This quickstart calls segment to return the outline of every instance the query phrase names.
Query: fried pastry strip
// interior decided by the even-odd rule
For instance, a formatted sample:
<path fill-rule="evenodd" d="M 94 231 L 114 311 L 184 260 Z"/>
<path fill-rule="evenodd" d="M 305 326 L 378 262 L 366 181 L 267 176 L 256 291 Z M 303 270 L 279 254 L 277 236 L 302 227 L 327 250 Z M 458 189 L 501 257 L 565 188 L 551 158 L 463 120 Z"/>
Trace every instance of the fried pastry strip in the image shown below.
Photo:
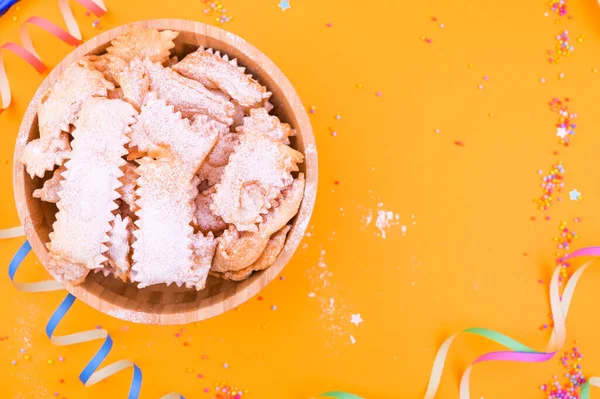
<path fill-rule="evenodd" d="M 127 152 L 125 146 L 129 139 L 127 134 L 134 119 L 135 111 L 133 107 L 124 101 L 93 98 L 85 102 L 75 123 L 73 146 L 70 160 L 65 163 L 66 171 L 62 173 L 64 179 L 61 183 L 62 188 L 59 192 L 58 210 L 48 246 L 50 259 L 49 267 L 55 276 L 62 280 L 81 282 L 90 270 L 100 268 L 107 259 L 104 254 L 108 249 L 105 244 L 109 241 L 108 233 L 115 216 L 112 212 L 118 207 L 115 201 L 119 196 L 117 190 L 121 185 L 119 179 L 123 174 L 120 168 L 125 162 L 122 158 Z"/>
<path fill-rule="evenodd" d="M 211 208 L 215 215 L 219 216 L 227 223 L 234 224 L 239 231 L 247 231 L 254 232 L 258 231 L 257 225 L 262 219 L 262 215 L 266 214 L 271 206 L 271 201 L 275 200 L 285 186 L 290 184 L 293 179 L 290 172 L 298 170 L 297 163 L 303 162 L 303 155 L 290 147 L 273 140 L 264 134 L 258 132 L 251 134 L 241 135 L 240 140 L 223 171 L 221 182 L 216 185 L 216 191 Z"/>
<path fill-rule="evenodd" d="M 54 84 L 43 96 L 38 107 L 38 118 L 40 138 L 33 140 L 26 145 L 21 155 L 20 160 L 25 166 L 31 177 L 43 177 L 46 171 L 52 170 L 55 165 L 61 165 L 68 156 L 71 149 L 69 145 L 67 134 L 69 127 L 76 119 L 83 102 L 93 96 L 106 96 L 108 91 L 114 89 L 114 85 L 106 80 L 101 72 L 97 71 L 89 60 L 83 59 L 72 64 L 66 68 Z"/>
<path fill-rule="evenodd" d="M 283 191 L 278 203 L 264 218 L 257 232 L 239 232 L 235 226 L 231 226 L 217 239 L 218 243 L 211 271 L 218 273 L 235 272 L 248 268 L 259 260 L 273 234 L 282 228 L 297 214 L 303 197 L 305 183 L 304 175 L 300 174 L 298 178 Z"/>
<path fill-rule="evenodd" d="M 169 60 L 170 54 L 169 50 L 175 47 L 173 40 L 178 36 L 178 32 L 167 30 L 159 31 L 156 29 L 146 29 L 138 26 L 134 26 L 126 33 L 117 37 L 111 41 L 111 47 L 107 47 L 107 52 L 128 62 L 136 58 L 141 60 L 148 58 L 153 62 L 159 62 L 164 64 Z"/>
<path fill-rule="evenodd" d="M 43 201 L 53 203 L 57 203 L 59 199 L 58 193 L 61 187 L 60 183 L 62 180 L 62 173 L 66 170 L 64 166 L 61 166 L 54 171 L 52 177 L 44 182 L 43 187 L 39 189 L 36 189 L 33 193 L 33 197 L 41 199 Z"/>
<path fill-rule="evenodd" d="M 143 63 L 148 73 L 151 90 L 157 93 L 158 97 L 163 99 L 170 105 L 171 105 L 185 117 L 191 117 L 197 114 L 202 114 L 210 117 L 228 126 L 233 123 L 234 107 L 230 102 L 206 89 L 202 84 L 194 80 L 181 76 L 170 68 L 166 68 L 158 63 L 153 63 L 146 59 Z"/>
<path fill-rule="evenodd" d="M 151 157 L 171 157 L 178 160 L 191 174 L 195 174 L 213 147 L 218 138 L 222 125 L 202 115 L 196 118 L 193 123 L 186 119 L 182 118 L 180 112 L 174 112 L 173 106 L 168 106 L 164 100 L 158 99 L 152 92 L 138 117 L 132 131 L 130 146 L 135 147 L 141 153 L 147 153 Z"/>
<path fill-rule="evenodd" d="M 275 140 L 285 144 L 289 144 L 289 137 L 295 135 L 294 131 L 288 123 L 283 123 L 275 116 L 269 115 L 267 110 L 263 108 L 250 109 L 250 116 L 243 118 L 243 124 L 235 129 L 237 132 L 251 134 L 254 132 L 259 132 L 265 134 Z"/>
<path fill-rule="evenodd" d="M 256 107 L 271 96 L 271 93 L 266 91 L 266 88 L 256 81 L 251 75 L 245 74 L 245 68 L 237 66 L 237 59 L 230 60 L 227 55 L 221 56 L 220 52 L 215 52 L 211 49 L 205 49 L 201 47 L 196 51 L 189 54 L 180 62 L 172 67 L 173 69 L 182 75 L 200 82 L 206 87 L 210 89 L 219 89 L 228 95 L 243 107 Z"/>
<path fill-rule="evenodd" d="M 156 160 L 146 157 L 139 160 L 138 175 L 137 202 L 139 209 L 136 214 L 139 218 L 135 223 L 139 228 L 133 232 L 136 240 L 132 246 L 134 250 L 131 277 L 133 281 L 139 282 L 139 288 L 161 283 L 193 286 L 199 289 L 203 288 L 208 272 L 206 257 L 214 251 L 214 237 L 210 236 L 195 235 L 190 224 L 193 217 L 192 205 L 194 192 L 191 175 L 185 171 L 178 161 L 165 158 Z"/>

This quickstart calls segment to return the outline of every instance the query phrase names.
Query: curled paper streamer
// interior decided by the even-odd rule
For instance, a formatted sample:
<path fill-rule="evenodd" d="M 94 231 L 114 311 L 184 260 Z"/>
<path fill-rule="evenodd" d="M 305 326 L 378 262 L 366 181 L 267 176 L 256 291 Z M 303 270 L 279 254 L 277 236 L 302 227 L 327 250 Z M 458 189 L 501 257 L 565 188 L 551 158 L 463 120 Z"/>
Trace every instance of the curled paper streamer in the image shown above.
<path fill-rule="evenodd" d="M 0 0 L 0 16 L 4 15 L 11 7 L 19 1 L 20 0 Z"/>
<path fill-rule="evenodd" d="M 591 260 L 578 268 L 573 274 L 566 285 L 561 299 L 558 287 L 558 275 L 561 268 L 557 268 L 553 274 L 550 286 L 550 300 L 554 326 L 546 351 L 542 352 L 531 349 L 504 335 L 491 330 L 481 329 L 467 329 L 446 339 L 437 352 L 426 393 L 424 399 L 433 399 L 438 389 L 446 357 L 452 342 L 460 333 L 466 332 L 481 336 L 505 346 L 511 351 L 492 352 L 482 355 L 464 371 L 460 384 L 460 399 L 470 399 L 469 381 L 472 368 L 475 364 L 486 361 L 500 360 L 522 362 L 542 362 L 550 359 L 564 346 L 566 339 L 566 319 L 574 292 L 581 275 L 592 264 Z M 578 250 L 569 255 L 566 259 L 571 259 L 583 256 L 600 256 L 600 247 L 590 247 Z M 600 378 L 593 377 L 581 387 L 581 399 L 589 399 L 589 385 L 600 387 Z"/>
<path fill-rule="evenodd" d="M 508 351 L 491 352 L 480 356 L 466 369 L 461 378 L 460 387 L 460 399 L 470 399 L 470 393 L 469 384 L 471 372 L 474 365 L 482 362 L 491 361 L 536 362 L 544 362 L 550 360 L 564 345 L 566 341 L 566 319 L 575 289 L 582 274 L 592 264 L 591 260 L 578 268 L 573 274 L 566 285 L 561 298 L 558 287 L 558 279 L 560 268 L 555 269 L 550 284 L 550 302 L 554 323 L 554 327 L 546 351 L 536 351 L 503 334 L 492 330 L 480 328 L 469 328 L 447 338 L 440 347 L 436 355 L 424 399 L 433 399 L 438 389 L 445 361 L 451 345 L 455 338 L 464 333 L 480 336 L 504 346 Z M 600 257 L 600 247 L 590 247 L 578 250 L 569 255 L 567 259 L 585 256 L 593 256 Z M 581 388 L 580 399 L 589 399 L 590 386 L 600 387 L 600 377 L 591 377 Z M 362 399 L 354 395 L 344 392 L 331 392 L 321 395 L 338 399 Z"/>
<path fill-rule="evenodd" d="M 319 396 L 339 399 L 364 399 L 360 397 L 352 394 L 340 391 L 331 391 L 333 392 L 328 392 L 321 395 Z"/>
<path fill-rule="evenodd" d="M 21 237 L 25 235 L 24 230 L 23 228 L 19 226 L 19 227 L 10 228 L 8 229 L 0 230 L 0 239 L 5 239 L 12 238 Z"/>
<path fill-rule="evenodd" d="M 20 37 L 22 45 L 11 42 L 0 45 L 0 114 L 10 105 L 12 98 L 8 79 L 2 56 L 2 50 L 9 50 L 24 60 L 40 73 L 46 72 L 47 68 L 33 45 L 26 26 L 30 24 L 41 28 L 60 40 L 70 45 L 78 45 L 82 40 L 81 32 L 69 5 L 68 0 L 58 0 L 58 4 L 65 23 L 67 27 L 66 31 L 52 22 L 44 18 L 36 16 L 31 17 L 24 22 L 20 28 Z M 99 17 L 105 14 L 107 10 L 102 0 L 75 0 L 80 4 L 95 15 Z"/>
<path fill-rule="evenodd" d="M 72 345 L 98 340 L 105 340 L 98 351 L 87 364 L 79 376 L 80 381 L 87 387 L 91 386 L 119 372 L 129 368 L 133 368 L 133 375 L 131 385 L 129 390 L 128 399 L 138 399 L 140 394 L 142 379 L 142 373 L 140 368 L 130 360 L 120 360 L 102 368 L 98 369 L 109 353 L 113 345 L 113 340 L 105 329 L 97 329 L 59 336 L 54 333 L 60 321 L 64 318 L 76 299 L 72 294 L 68 294 L 51 317 L 46 327 L 46 333 L 53 344 L 61 346 Z M 23 261 L 31 251 L 31 244 L 26 240 L 11 260 L 8 273 L 11 281 L 17 289 L 27 292 L 40 292 L 55 291 L 63 289 L 62 285 L 53 280 L 30 283 L 16 283 L 14 280 L 16 273 Z M 185 399 L 182 395 L 170 393 L 160 399 Z M 0 230 L 1 237 L 6 230 Z"/>

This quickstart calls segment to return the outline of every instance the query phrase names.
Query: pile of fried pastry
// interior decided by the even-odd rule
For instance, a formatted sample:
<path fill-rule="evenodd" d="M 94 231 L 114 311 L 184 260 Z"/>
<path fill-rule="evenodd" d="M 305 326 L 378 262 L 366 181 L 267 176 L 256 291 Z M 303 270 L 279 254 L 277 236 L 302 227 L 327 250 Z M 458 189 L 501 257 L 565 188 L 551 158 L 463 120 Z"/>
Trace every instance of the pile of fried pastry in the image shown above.
<path fill-rule="evenodd" d="M 37 104 L 39 137 L 26 144 L 19 160 L 32 178 L 42 178 L 43 185 L 32 194 L 42 201 L 55 203 L 58 209 L 48 245 L 49 259 L 46 266 L 55 278 L 77 284 L 82 283 L 91 270 L 137 283 L 140 288 L 156 284 L 175 284 L 199 290 L 204 288 L 209 274 L 237 282 L 272 265 L 284 246 L 291 220 L 297 213 L 303 197 L 305 181 L 297 166 L 305 157 L 289 145 L 295 131 L 271 114 L 270 92 L 228 56 L 212 49 L 201 47 L 179 60 L 171 55 L 178 32 L 137 27 L 114 39 L 105 54 L 86 56 L 66 68 Z"/>

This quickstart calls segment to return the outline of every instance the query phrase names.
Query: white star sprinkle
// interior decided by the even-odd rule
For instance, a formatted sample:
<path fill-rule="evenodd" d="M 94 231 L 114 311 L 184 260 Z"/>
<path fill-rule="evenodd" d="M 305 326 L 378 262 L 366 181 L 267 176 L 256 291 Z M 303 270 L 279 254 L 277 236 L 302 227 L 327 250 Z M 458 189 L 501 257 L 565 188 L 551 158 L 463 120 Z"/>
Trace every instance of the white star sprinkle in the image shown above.
<path fill-rule="evenodd" d="M 363 321 L 361 317 L 360 313 L 358 314 L 352 314 L 351 317 L 351 321 L 349 321 L 357 326 Z"/>
<path fill-rule="evenodd" d="M 564 139 L 565 137 L 568 133 L 566 129 L 564 128 L 557 128 L 557 133 L 555 134 L 559 137 Z"/>

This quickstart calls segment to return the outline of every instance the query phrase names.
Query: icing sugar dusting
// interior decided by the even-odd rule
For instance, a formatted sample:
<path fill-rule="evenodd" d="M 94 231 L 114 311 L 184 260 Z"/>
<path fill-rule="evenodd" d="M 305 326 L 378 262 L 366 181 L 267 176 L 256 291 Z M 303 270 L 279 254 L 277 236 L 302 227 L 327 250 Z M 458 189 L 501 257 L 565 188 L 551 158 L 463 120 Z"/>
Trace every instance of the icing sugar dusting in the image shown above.
<path fill-rule="evenodd" d="M 392 229 L 399 229 L 403 237 L 408 231 L 408 225 L 416 226 L 415 215 L 411 215 L 410 223 L 402 223 L 400 214 L 385 208 L 383 202 L 379 202 L 375 208 L 368 208 L 362 205 L 357 205 L 357 210 L 360 216 L 361 230 L 367 229 L 373 224 L 376 230 L 374 234 L 383 238 L 385 240 Z M 371 199 L 375 199 L 372 195 Z"/>
<path fill-rule="evenodd" d="M 329 347 L 334 347 L 341 338 L 346 342 L 350 327 L 349 320 L 349 308 L 344 299 L 340 297 L 338 285 L 332 282 L 333 272 L 329 269 L 326 259 L 327 252 L 323 249 L 321 249 L 318 260 L 313 267 L 307 270 L 307 275 L 311 283 L 311 290 L 307 295 L 312 304 L 314 300 L 318 304 L 320 312 L 318 328 L 328 334 L 326 344 Z"/>

